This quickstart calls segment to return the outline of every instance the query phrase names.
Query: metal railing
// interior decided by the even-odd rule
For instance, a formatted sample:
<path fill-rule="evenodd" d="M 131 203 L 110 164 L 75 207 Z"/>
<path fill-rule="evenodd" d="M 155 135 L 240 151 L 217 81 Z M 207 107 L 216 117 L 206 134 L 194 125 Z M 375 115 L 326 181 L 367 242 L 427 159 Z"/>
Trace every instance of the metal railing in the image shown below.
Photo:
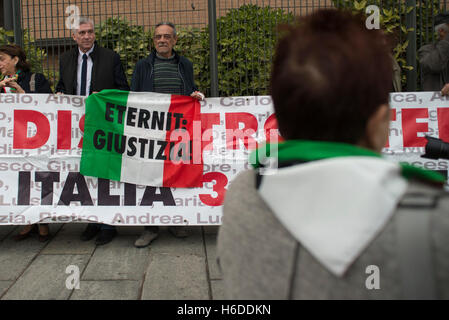
<path fill-rule="evenodd" d="M 259 26 L 247 33 L 245 26 L 247 17 L 236 15 L 225 26 L 221 21 L 235 9 L 245 5 L 253 5 L 262 8 L 280 9 L 281 14 L 304 15 L 320 8 L 333 7 L 335 1 L 329 0 L 193 0 L 189 1 L 173 0 L 52 0 L 4 0 L 5 29 L 14 30 L 15 42 L 24 46 L 36 46 L 41 49 L 38 53 L 42 61 L 41 68 L 54 85 L 58 81 L 59 58 L 62 53 L 76 45 L 71 38 L 70 26 L 74 15 L 79 14 L 89 17 L 94 21 L 97 31 L 99 26 L 114 18 L 126 19 L 130 27 L 141 27 L 127 33 L 105 32 L 106 36 L 96 38 L 101 45 L 110 45 L 123 42 L 132 33 L 132 41 L 137 41 L 140 46 L 127 44 L 128 48 L 121 48 L 121 58 L 125 66 L 132 67 L 137 60 L 148 54 L 148 49 L 143 50 L 141 44 L 151 45 L 151 30 L 158 21 L 172 21 L 186 35 L 197 34 L 191 38 L 188 48 L 179 48 L 195 64 L 195 75 L 200 81 L 201 89 L 211 97 L 232 92 L 234 87 L 244 87 L 237 94 L 246 95 L 266 93 L 268 84 L 265 78 L 270 71 L 270 63 L 273 52 L 272 43 L 265 41 L 263 37 L 256 39 L 253 45 L 259 46 L 260 54 L 248 54 L 241 63 L 241 49 L 237 46 L 223 46 L 223 35 L 231 29 L 234 35 L 241 39 L 240 47 L 252 41 L 253 35 L 263 28 L 268 22 L 263 13 L 254 21 Z M 399 44 L 408 40 L 407 55 L 407 65 L 414 66 L 413 70 L 407 72 L 407 90 L 417 90 L 420 86 L 420 71 L 416 59 L 416 51 L 421 45 L 435 40 L 432 28 L 434 15 L 439 11 L 446 11 L 448 0 L 379 0 L 374 2 L 382 6 L 387 2 L 393 5 L 415 7 L 402 22 L 406 28 L 414 27 L 414 31 L 409 33 L 405 39 L 399 32 L 398 37 Z M 222 74 L 227 71 L 236 73 L 236 81 L 226 80 Z M 245 69 L 246 74 L 242 75 L 236 72 L 244 68 L 240 66 L 256 66 L 252 69 Z M 188 54 L 194 46 L 199 54 Z M 430 2 L 433 10 L 423 10 Z"/>

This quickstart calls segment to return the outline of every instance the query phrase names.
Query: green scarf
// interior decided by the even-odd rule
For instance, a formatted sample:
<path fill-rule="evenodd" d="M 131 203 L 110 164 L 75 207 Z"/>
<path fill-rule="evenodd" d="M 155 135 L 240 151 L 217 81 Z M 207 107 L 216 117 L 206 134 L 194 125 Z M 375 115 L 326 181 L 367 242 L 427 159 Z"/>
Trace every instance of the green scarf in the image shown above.
<path fill-rule="evenodd" d="M 15 81 L 17 81 L 20 75 L 21 71 L 22 70 L 17 70 L 17 71 L 14 76 L 11 77 L 15 77 L 17 74 L 17 80 Z M 11 92 L 14 92 L 18 90 L 14 88 L 11 88 Z M 8 76 L 4 76 L 1 80 L 2 81 Z"/>
<path fill-rule="evenodd" d="M 254 168 L 259 168 L 267 157 L 277 157 L 279 163 L 290 161 L 300 160 L 305 162 L 334 158 L 338 157 L 359 156 L 364 156 L 381 158 L 381 154 L 364 148 L 349 144 L 334 142 L 300 140 L 289 140 L 273 145 L 266 144 L 250 154 L 250 162 Z M 419 180 L 424 180 L 439 184 L 443 184 L 447 181 L 444 176 L 437 172 L 421 168 L 405 163 L 400 163 L 401 171 L 402 176 L 407 179 L 415 178 Z M 273 150 L 273 156 L 269 153 Z"/>

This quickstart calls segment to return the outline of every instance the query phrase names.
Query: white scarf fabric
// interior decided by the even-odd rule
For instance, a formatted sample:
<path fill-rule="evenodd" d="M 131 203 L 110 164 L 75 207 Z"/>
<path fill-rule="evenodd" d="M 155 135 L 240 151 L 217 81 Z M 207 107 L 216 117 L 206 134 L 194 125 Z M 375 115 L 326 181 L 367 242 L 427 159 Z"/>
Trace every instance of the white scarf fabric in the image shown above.
<path fill-rule="evenodd" d="M 338 276 L 342 276 L 345 272 L 382 229 L 391 217 L 400 199 L 406 191 L 407 181 L 401 176 L 399 165 L 380 158 L 364 157 L 340 157 L 302 164 L 280 169 L 275 174 L 263 176 L 262 183 L 259 189 L 260 194 L 286 229 L 321 263 L 331 272 Z"/>

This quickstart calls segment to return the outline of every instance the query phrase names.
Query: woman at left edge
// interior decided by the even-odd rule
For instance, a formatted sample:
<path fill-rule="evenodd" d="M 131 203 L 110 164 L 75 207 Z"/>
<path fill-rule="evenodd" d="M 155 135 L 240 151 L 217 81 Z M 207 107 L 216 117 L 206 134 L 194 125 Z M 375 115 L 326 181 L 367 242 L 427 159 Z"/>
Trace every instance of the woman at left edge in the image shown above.
<path fill-rule="evenodd" d="M 32 73 L 30 70 L 30 63 L 26 61 L 26 55 L 24 51 L 20 46 L 13 44 L 0 46 L 0 71 L 3 77 L 3 78 L 0 82 L 0 93 L 52 93 L 50 85 L 45 76 L 39 73 Z M 27 225 L 15 236 L 15 240 L 19 241 L 27 238 L 34 232 L 38 232 L 39 241 L 46 242 L 50 237 L 49 228 L 48 224 L 33 224 L 31 225 Z"/>

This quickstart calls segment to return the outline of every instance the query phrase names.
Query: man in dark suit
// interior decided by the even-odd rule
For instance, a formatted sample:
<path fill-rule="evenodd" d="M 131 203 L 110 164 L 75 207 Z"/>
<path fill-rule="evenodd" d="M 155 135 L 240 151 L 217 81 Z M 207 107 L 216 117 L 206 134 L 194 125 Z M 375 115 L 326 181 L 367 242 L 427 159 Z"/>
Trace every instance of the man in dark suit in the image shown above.
<path fill-rule="evenodd" d="M 56 93 L 86 96 L 100 91 L 104 89 L 111 89 L 130 90 L 119 55 L 111 50 L 98 46 L 95 42 L 95 34 L 93 21 L 82 16 L 79 21 L 79 27 L 75 29 L 72 35 L 74 40 L 79 46 L 63 54 L 60 59 L 60 79 L 56 87 Z M 96 241 L 96 245 L 102 245 L 111 241 L 117 233 L 115 227 L 108 225 L 102 224 L 90 223 L 80 237 L 82 240 L 87 241 L 93 238 L 98 234 Z"/>
<path fill-rule="evenodd" d="M 78 95 L 88 95 L 106 89 L 111 89 L 130 90 L 119 55 L 113 51 L 99 46 L 95 42 L 95 37 L 94 26 L 92 20 L 85 18 L 80 18 L 79 28 L 75 30 L 72 35 L 74 40 L 78 46 L 62 55 L 60 59 L 60 79 L 56 87 L 56 92 L 60 93 Z M 85 60 L 86 68 L 85 72 L 86 80 L 82 79 L 83 73 L 83 64 Z"/>

